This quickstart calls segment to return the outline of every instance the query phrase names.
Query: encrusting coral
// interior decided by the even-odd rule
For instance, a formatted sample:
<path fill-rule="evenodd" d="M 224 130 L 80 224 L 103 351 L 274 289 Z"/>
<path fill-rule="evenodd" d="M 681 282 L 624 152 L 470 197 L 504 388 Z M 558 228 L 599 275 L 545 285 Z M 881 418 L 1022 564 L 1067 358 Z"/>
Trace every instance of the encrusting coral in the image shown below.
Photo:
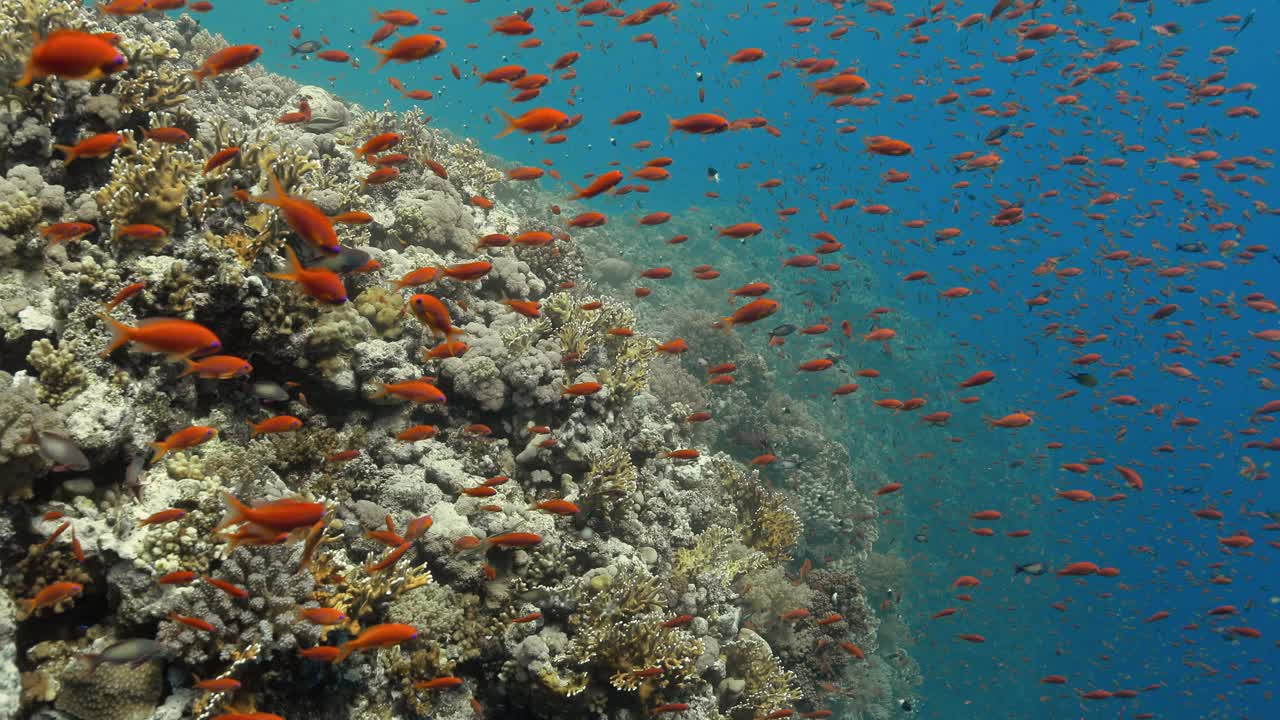
<path fill-rule="evenodd" d="M 849 567 L 831 569 L 814 588 L 796 580 L 796 553 L 814 510 L 731 458 L 742 455 L 730 429 L 695 428 L 685 417 L 720 399 L 702 386 L 696 361 L 659 355 L 657 334 L 677 329 L 596 285 L 604 240 L 574 244 L 544 211 L 548 197 L 506 181 L 501 162 L 429 125 L 423 114 L 357 109 L 323 88 L 298 85 L 255 66 L 193 84 L 190 65 L 226 45 L 185 16 L 114 19 L 63 0 L 0 0 L 0 138 L 11 152 L 0 159 L 0 289 L 17 298 L 0 300 L 0 496 L 9 500 L 0 533 L 4 591 L 23 601 L 60 582 L 81 587 L 32 610 L 58 637 L 16 633 L 25 691 L 19 700 L 0 687 L 0 708 L 30 713 L 53 707 L 77 718 L 211 717 L 223 707 L 256 707 L 290 717 L 473 717 L 475 702 L 515 718 L 640 717 L 668 703 L 688 704 L 688 720 L 758 717 L 820 698 L 821 684 L 860 674 L 806 643 L 853 641 L 874 652 L 878 624 Z M 130 67 L 105 79 L 73 83 L 49 79 L 16 89 L 33 32 L 60 27 L 117 33 Z M 217 353 L 102 353 L 113 327 L 101 314 L 135 329 L 162 317 L 197 323 L 218 337 Z M 280 209 L 261 202 L 275 174 L 286 192 L 330 216 L 351 211 L 364 224 L 336 226 L 339 253 L 305 243 Z M 372 166 L 352 148 L 384 131 L 400 133 L 403 153 L 441 165 L 405 164 L 397 183 L 366 183 Z M 131 138 L 126 147 L 66 172 L 47 147 L 100 131 L 103 123 Z M 308 266 L 325 265 L 340 281 L 346 302 L 322 303 L 282 274 L 286 245 Z M 777 429 L 777 442 L 810 443 L 815 465 L 801 474 L 832 494 L 841 479 L 817 479 L 841 461 L 806 418 L 802 430 Z M 162 651 L 133 666 L 116 658 L 87 673 L 83 653 L 140 636 Z M 878 665 L 877 682 L 903 687 L 915 677 L 904 639 Z M 485 234 L 536 230 L 557 235 L 548 247 L 478 247 Z M 739 342 L 708 333 L 707 344 L 738 354 L 746 385 L 767 371 Z M 792 603 L 846 616 L 844 625 L 780 621 Z M 743 433 L 766 425 L 762 412 L 715 410 L 719 424 Z M 80 241 L 50 242 L 39 228 L 74 220 L 94 227 Z M 145 136 L 161 123 L 193 136 L 174 146 Z M 117 234 L 137 224 L 157 225 L 164 237 L 142 241 Z M 316 112 L 308 122 L 277 123 L 305 97 Z M 196 676 L 238 681 L 213 694 L 191 687 Z M 205 173 L 215 152 L 235 146 L 239 156 Z M 473 201 L 480 195 L 504 198 L 492 211 Z M 401 632 L 394 642 L 367 637 L 388 628 Z M 323 704 L 298 689 L 325 688 Z"/>

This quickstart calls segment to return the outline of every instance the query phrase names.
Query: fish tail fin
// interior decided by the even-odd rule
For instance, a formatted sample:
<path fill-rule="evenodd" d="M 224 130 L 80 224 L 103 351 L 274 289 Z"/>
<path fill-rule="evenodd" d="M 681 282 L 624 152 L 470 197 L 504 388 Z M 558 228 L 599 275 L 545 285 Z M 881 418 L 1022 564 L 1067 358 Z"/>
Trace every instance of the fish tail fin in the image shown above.
<path fill-rule="evenodd" d="M 198 364 L 188 357 L 184 357 L 183 361 L 185 364 L 185 369 L 179 374 L 179 378 L 194 374 L 198 371 Z"/>
<path fill-rule="evenodd" d="M 227 508 L 226 512 L 220 522 L 212 531 L 217 532 L 225 528 L 248 520 L 249 516 L 250 508 L 228 492 L 224 492 L 224 498 Z"/>
<path fill-rule="evenodd" d="M 391 58 L 391 51 L 381 48 L 371 43 L 366 43 L 366 48 L 367 48 L 375 52 L 381 56 L 378 62 L 370 72 L 375 73 L 389 62 Z"/>
<path fill-rule="evenodd" d="M 278 206 L 287 194 L 273 169 L 269 167 L 264 167 L 263 170 L 268 175 L 269 187 L 266 194 L 258 196 L 251 196 L 248 201 Z"/>
<path fill-rule="evenodd" d="M 70 165 L 78 158 L 78 154 L 73 146 L 54 144 L 54 149 L 61 152 L 65 155 L 64 160 L 64 167 Z"/>
<path fill-rule="evenodd" d="M 108 315 L 105 312 L 99 313 L 99 318 L 108 323 L 112 329 L 113 333 L 113 339 L 106 349 L 101 354 L 102 357 L 107 357 L 113 352 L 131 341 L 133 332 L 133 328 L 118 321 Z"/>
<path fill-rule="evenodd" d="M 507 124 L 507 127 L 497 135 L 495 139 L 501 138 L 515 131 L 518 127 L 516 118 L 503 110 L 495 108 L 495 112 L 499 114 Z"/>
<path fill-rule="evenodd" d="M 36 75 L 34 63 L 29 61 L 24 70 L 23 76 L 15 83 L 15 87 L 24 88 L 30 86 L 36 78 Z M 36 33 L 36 41 L 38 45 L 40 40 L 40 36 Z"/>
<path fill-rule="evenodd" d="M 169 447 L 163 442 L 154 442 L 150 444 L 155 453 L 148 462 L 148 466 L 152 466 L 160 459 L 167 454 Z"/>
<path fill-rule="evenodd" d="M 724 317 L 721 321 L 723 325 L 726 330 L 732 329 L 734 325 L 734 321 L 732 317 Z"/>
<path fill-rule="evenodd" d="M 354 651 L 351 641 L 340 646 L 338 654 L 331 663 L 336 665 L 344 660 Z"/>
<path fill-rule="evenodd" d="M 205 78 L 210 74 L 202 68 L 198 68 L 190 71 L 190 75 L 196 80 L 197 87 L 201 87 Z"/>
<path fill-rule="evenodd" d="M 290 246 L 285 246 L 286 257 L 289 263 L 291 272 L 285 273 L 267 273 L 267 276 L 274 279 L 278 279 L 294 281 L 298 279 L 302 270 L 304 269 L 296 254 Z"/>
<path fill-rule="evenodd" d="M 376 9 L 370 8 L 372 22 L 377 23 L 384 22 Z"/>
<path fill-rule="evenodd" d="M 256 425 L 252 420 L 245 420 L 251 429 L 251 439 L 255 438 L 259 435 L 259 431 L 257 430 Z"/>

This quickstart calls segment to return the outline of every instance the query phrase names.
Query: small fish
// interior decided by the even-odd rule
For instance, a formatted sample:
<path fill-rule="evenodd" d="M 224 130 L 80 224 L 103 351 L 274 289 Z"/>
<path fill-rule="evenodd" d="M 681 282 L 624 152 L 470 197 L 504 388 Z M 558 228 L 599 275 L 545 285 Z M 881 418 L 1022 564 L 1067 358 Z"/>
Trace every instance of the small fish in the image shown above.
<path fill-rule="evenodd" d="M 1039 576 L 1045 574 L 1046 568 L 1042 562 L 1033 562 L 1032 563 L 1020 564 L 1015 566 L 1015 575 L 1021 573 L 1033 576 Z"/>
<path fill-rule="evenodd" d="M 295 45 L 290 45 L 290 55 L 309 55 L 319 50 L 324 46 L 319 41 L 311 40 L 307 40 Z"/>
<path fill-rule="evenodd" d="M 29 617 L 36 611 L 42 608 L 56 605 L 64 600 L 80 595 L 84 589 L 82 584 L 71 582 L 55 582 L 42 588 L 32 598 L 20 600 L 23 618 Z"/>
<path fill-rule="evenodd" d="M 110 645 L 100 652 L 80 656 L 88 665 L 88 673 L 92 675 L 101 664 L 140 666 L 150 661 L 166 657 L 170 652 L 168 647 L 152 639 L 141 638 L 122 639 Z"/>
<path fill-rule="evenodd" d="M 198 84 L 202 84 L 205 79 L 216 77 L 230 72 L 245 66 L 262 56 L 263 49 L 255 45 L 237 45 L 221 49 L 210 56 L 195 70 L 191 71 L 191 75 L 195 77 Z"/>
<path fill-rule="evenodd" d="M 353 652 L 375 650 L 381 648 L 394 646 L 416 638 L 418 633 L 416 628 L 408 624 L 388 623 L 371 626 L 364 630 L 354 639 L 345 643 L 340 647 L 340 651 L 332 661 L 336 663 L 341 662 Z"/>
<path fill-rule="evenodd" d="M 153 465 L 161 458 L 171 451 L 183 450 L 198 446 L 216 437 L 218 433 L 218 429 L 208 426 L 189 426 L 173 433 L 162 440 L 151 443 L 154 453 L 148 464 Z"/>

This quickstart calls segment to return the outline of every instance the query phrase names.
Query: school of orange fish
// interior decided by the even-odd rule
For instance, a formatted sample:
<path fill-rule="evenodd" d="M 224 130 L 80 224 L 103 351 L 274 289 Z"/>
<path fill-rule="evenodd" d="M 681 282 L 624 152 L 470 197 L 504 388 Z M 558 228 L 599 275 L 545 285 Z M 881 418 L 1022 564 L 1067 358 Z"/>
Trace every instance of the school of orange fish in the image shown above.
<path fill-rule="evenodd" d="M 834 401 L 875 403 L 892 423 L 906 414 L 933 428 L 981 415 L 982 389 L 1010 379 L 975 367 L 980 352 L 962 362 L 970 368 L 938 368 L 955 392 L 943 397 L 865 397 L 894 374 L 892 354 L 903 341 L 892 319 L 908 303 L 980 322 L 1009 317 L 1063 350 L 1040 361 L 1060 367 L 1078 387 L 1038 397 L 1026 392 L 1024 408 L 987 408 L 987 432 L 1040 432 L 1036 460 L 1064 457 L 1059 470 L 1083 487 L 1056 489 L 1056 499 L 1106 513 L 1105 503 L 1139 503 L 1179 482 L 1155 458 L 1183 451 L 1176 437 L 1146 445 L 1121 443 L 1134 425 L 1156 438 L 1198 425 L 1194 398 L 1140 398 L 1123 390 L 1126 380 L 1164 374 L 1179 388 L 1170 395 L 1214 393 L 1195 368 L 1213 366 L 1251 377 L 1259 397 L 1217 398 L 1241 406 L 1231 427 L 1221 427 L 1216 452 L 1238 457 L 1249 484 L 1265 484 L 1268 468 L 1243 453 L 1280 451 L 1280 437 L 1267 435 L 1280 407 L 1270 375 L 1280 369 L 1280 330 L 1276 326 L 1280 270 L 1267 243 L 1246 238 L 1256 220 L 1280 213 L 1263 198 L 1272 149 L 1239 147 L 1230 124 L 1258 120 L 1254 83 L 1227 81 L 1236 48 L 1224 41 L 1245 30 L 1253 17 L 1231 12 L 1191 34 L 1157 16 L 1179 4 L 1128 0 L 1103 13 L 1091 3 L 1001 0 L 988 9 L 945 0 L 916 10 L 882 1 L 789 8 L 771 1 L 752 11 L 772 13 L 779 33 L 795 33 L 798 52 L 816 35 L 852 43 L 852 31 L 866 29 L 874 60 L 855 67 L 844 56 L 780 58 L 758 47 L 742 47 L 721 60 L 727 66 L 770 65 L 757 79 L 810 84 L 817 122 L 833 126 L 837 135 L 860 133 L 859 120 L 834 117 L 889 104 L 914 117 L 937 113 L 970 126 L 952 138 L 916 138 L 905 121 L 897 137 L 863 133 L 863 155 L 831 159 L 887 188 L 926 174 L 958 173 L 944 204 L 958 220 L 950 227 L 935 202 L 889 204 L 870 191 L 854 197 L 775 176 L 757 184 L 779 197 L 772 220 L 759 208 L 743 207 L 744 219 L 716 230 L 716 237 L 743 242 L 772 235 L 788 247 L 780 270 L 725 292 L 721 325 L 779 353 L 815 337 L 836 339 L 802 351 L 823 356 L 791 363 Z M 1190 497 L 1189 514 L 1218 528 L 1184 567 L 1206 586 L 1230 586 L 1230 568 L 1280 544 L 1257 539 L 1280 528 L 1252 499 L 1237 504 L 1228 485 Z M 247 360 L 223 354 L 214 330 L 189 321 L 159 317 L 130 328 L 106 314 L 142 288 L 131 284 L 112 299 L 102 317 L 116 332 L 104 355 L 126 345 L 170 356 L 204 379 L 243 377 L 253 370 Z M 591 0 L 506 14 L 491 22 L 498 39 L 518 38 L 520 49 L 538 49 L 537 25 L 568 13 L 579 28 L 618 33 L 663 20 L 634 41 L 658 47 L 665 30 L 677 28 L 679 5 L 670 1 L 627 10 L 606 0 Z M 568 231 L 608 224 L 607 197 L 649 190 L 622 182 L 690 182 L 702 172 L 683 168 L 676 151 L 629 172 L 610 167 L 584 179 L 567 199 L 596 206 L 565 219 L 565 231 L 481 237 L 477 250 L 569 242 Z M 112 36 L 64 28 L 38 39 L 19 87 L 47 78 L 97 80 L 129 67 Z M 229 513 L 218 529 L 233 547 L 303 539 L 313 548 L 327 512 L 323 504 L 286 499 L 251 507 L 228 495 Z M 903 284 L 864 317 L 835 317 L 814 301 L 787 302 L 785 289 L 823 284 L 805 269 L 838 278 L 862 258 L 880 258 Z M 377 72 L 390 64 L 408 71 L 450 49 L 439 25 L 418 34 L 422 19 L 407 9 L 374 12 L 379 28 L 367 46 Z M 240 202 L 272 205 L 297 237 L 319 253 L 338 253 L 341 225 L 373 221 L 357 211 L 332 218 L 273 179 L 265 195 L 236 190 Z M 505 126 L 497 137 L 520 132 L 551 146 L 569 142 L 578 123 L 635 124 L 646 114 L 620 107 L 615 117 L 584 117 L 553 107 L 498 112 Z M 572 81 L 590 49 L 563 47 L 545 75 L 511 63 L 475 75 L 512 90 L 511 103 L 534 102 L 551 83 Z M 697 112 L 670 120 L 666 133 L 704 136 L 732 158 L 735 132 L 784 133 L 782 119 Z M 1141 622 L 1180 621 L 1187 637 L 1203 624 L 1225 637 L 1260 639 L 1244 602 L 1218 605 L 1199 617 L 1159 609 Z M 988 615 L 960 608 L 978 605 L 986 571 L 954 579 L 957 605 L 936 611 L 931 622 L 963 622 L 951 631 L 959 641 L 982 644 Z M 307 267 L 287 248 L 290 271 L 271 275 L 324 304 L 348 300 L 342 275 L 324 266 Z M 467 350 L 441 298 L 420 292 L 405 305 L 442 342 L 429 357 L 459 356 Z M 411 625 L 374 626 L 344 645 L 304 649 L 305 657 L 336 664 L 353 652 L 391 646 L 416 636 Z M 1016 542 L 1036 533 L 1036 517 L 1020 513 L 1029 529 L 996 530 L 1007 508 L 953 508 L 958 526 L 992 542 Z M 1063 404 L 1094 387 L 1092 411 L 1114 425 L 1111 449 L 1098 438 L 1055 438 L 1069 426 Z M 982 246 L 1012 258 L 1002 264 L 950 269 L 947 277 L 908 266 L 929 253 Z M 370 137 L 354 151 L 374 167 L 368 185 L 394 184 L 407 157 L 394 155 L 398 134 Z M 204 60 L 192 75 L 205 84 L 262 58 L 263 47 L 235 44 Z M 1076 323 L 1091 298 L 1077 285 L 1084 274 L 1113 284 L 1103 301 L 1122 308 L 1104 328 Z M 681 269 L 673 263 L 640 271 L 635 297 L 661 303 L 658 283 L 684 271 L 707 283 L 721 276 L 710 264 Z M 416 270 L 394 284 L 413 291 L 443 276 L 464 282 L 485 276 L 490 264 L 480 261 Z M 172 10 L 215 12 L 213 3 L 178 0 L 110 0 L 100 12 L 120 16 Z M 1049 142 L 1034 151 L 1051 160 L 1037 167 L 1020 143 L 1040 123 L 1054 136 L 1085 133 L 1095 146 L 1070 153 Z M 930 74 L 914 67 L 935 35 L 969 32 L 970 59 L 938 58 Z M 68 165 L 111 157 L 128 139 L 112 131 L 62 147 Z M 1081 558 L 1050 569 L 1064 583 L 1088 583 L 1122 574 L 1101 560 Z M 152 461 L 213 439 L 216 427 L 187 427 L 157 442 Z M 432 521 L 420 517 L 401 535 L 390 526 L 380 537 L 391 551 L 374 569 L 390 568 Z M 425 379 L 384 386 L 383 394 L 416 403 L 445 403 L 445 393 Z M 1028 92 L 997 100 L 983 82 L 989 73 L 1040 75 Z M 1098 106 L 1143 122 L 1147 138 L 1126 137 L 1098 122 Z M 75 583 L 55 583 L 26 603 L 28 614 L 81 591 Z M 94 226 L 66 221 L 43 228 L 50 243 L 91 237 Z M 909 500 L 914 480 L 905 476 L 873 490 L 889 508 Z M 1138 207 L 1125 185 L 1138 172 L 1166 197 Z M 253 435 L 296 431 L 301 419 L 278 415 L 253 426 Z M 560 180 L 556 170 L 524 165 L 508 171 L 510 181 Z M 851 369 L 840 355 L 883 350 L 881 368 Z M 518 547 L 539 543 L 535 534 L 514 532 L 485 539 L 487 546 Z M 1132 699 L 1142 690 L 1081 688 L 1081 700 Z M 1066 206 L 1078 216 L 1071 230 L 1050 225 L 1040 208 Z M 1037 255 L 1038 237 L 1076 236 L 1071 251 Z M 841 218 L 860 211 L 880 235 L 854 238 Z M 786 224 L 804 218 L 830 227 L 802 240 L 787 236 Z M 777 315 L 804 326 L 763 336 L 751 325 Z M 1127 76 L 1155 81 L 1164 97 L 1141 97 L 1126 90 Z M 1217 71 L 1200 77 L 1179 69 L 1188 54 L 1201 53 Z M 148 139 L 181 145 L 191 139 L 178 128 L 151 128 Z M 423 103 L 433 96 L 392 77 L 389 85 L 405 98 Z M 117 231 L 136 238 L 164 237 L 165 228 L 140 224 Z M 711 386 L 733 384 L 733 365 L 708 367 Z M 206 176 L 237 158 L 233 146 L 208 157 Z M 513 312 L 536 319 L 541 308 L 536 300 L 507 300 Z M 572 502 L 552 498 L 537 507 L 562 516 L 579 511 Z M 320 60 L 353 66 L 358 57 L 329 48 L 316 54 Z M 583 381 L 563 388 L 567 398 L 595 394 L 602 385 Z M 176 508 L 145 518 L 144 524 L 180 522 L 185 512 Z M 990 232 L 972 239 L 958 225 L 983 217 Z M 310 622 L 334 625 L 342 616 L 320 608 L 305 615 Z M 673 214 L 654 210 L 637 219 L 640 226 L 664 225 Z M 692 348 L 679 337 L 659 345 L 658 351 L 676 356 Z M 425 689 L 449 689 L 464 680 L 446 676 L 419 683 Z M 780 710 L 769 717 L 830 717 L 830 711 Z M 437 429 L 421 424 L 400 434 L 409 441 L 431 437 Z M 219 720 L 272 720 L 276 714 L 229 712 Z M 1046 668 L 1045 685 L 1071 683 L 1065 669 Z M 159 579 L 162 584 L 195 582 L 195 573 L 176 572 Z M 733 41 L 734 11 L 727 13 L 719 42 Z M 311 114 L 305 103 L 280 123 L 305 122 Z M 650 709 L 653 714 L 677 714 L 688 706 L 673 702 Z M 236 681 L 214 679 L 200 687 L 227 692 Z M 174 616 L 194 629 L 212 630 L 202 618 Z M 959 433 L 937 435 L 938 446 L 967 440 Z M 492 496 L 499 478 L 466 494 Z M 696 458 L 696 449 L 672 449 L 670 459 Z M 759 164 L 728 162 L 746 177 Z M 764 468 L 779 459 L 767 453 L 750 462 Z M 1015 299 L 1001 283 L 1030 288 Z M 662 141 L 657 137 L 631 146 L 642 151 Z M 494 201 L 476 196 L 470 203 L 486 210 Z M 798 608 L 788 620 L 805 621 L 809 611 Z M 1213 274 L 1234 278 L 1226 287 Z"/>

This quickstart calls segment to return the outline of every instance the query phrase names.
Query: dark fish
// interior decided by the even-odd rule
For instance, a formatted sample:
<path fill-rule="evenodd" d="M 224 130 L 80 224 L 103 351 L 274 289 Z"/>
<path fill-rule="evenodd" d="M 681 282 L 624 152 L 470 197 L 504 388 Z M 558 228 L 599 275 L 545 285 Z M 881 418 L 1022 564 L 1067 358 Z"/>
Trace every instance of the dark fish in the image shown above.
<path fill-rule="evenodd" d="M 348 273 L 362 267 L 368 263 L 371 258 L 370 253 L 363 249 L 340 246 L 339 252 L 335 255 L 329 255 L 314 265 L 319 266 L 340 274 Z"/>
<path fill-rule="evenodd" d="M 1197 240 L 1196 242 L 1184 243 L 1179 243 L 1175 246 L 1178 251 L 1192 253 L 1202 253 L 1207 252 L 1208 249 L 1206 244 Z"/>
<path fill-rule="evenodd" d="M 93 673 L 102 664 L 112 664 L 116 665 L 127 664 L 136 667 L 150 661 L 164 658 L 169 652 L 168 647 L 154 640 L 143 638 L 132 638 L 117 641 L 106 648 L 100 653 L 84 655 L 80 657 L 88 663 L 89 675 Z"/>
<path fill-rule="evenodd" d="M 789 335 L 793 333 L 797 330 L 797 326 L 790 324 L 786 324 L 775 327 L 769 334 L 772 337 L 781 337 Z"/>
<path fill-rule="evenodd" d="M 1039 562 L 1034 562 L 1015 566 L 1015 575 L 1022 573 L 1034 576 L 1038 576 L 1043 575 L 1046 571 L 1044 564 Z"/>
<path fill-rule="evenodd" d="M 296 46 L 290 45 L 291 55 L 301 54 L 306 55 L 316 52 L 323 46 L 319 41 L 311 40 L 307 40 Z"/>
<path fill-rule="evenodd" d="M 1010 125 L 1004 124 L 1006 125 L 1000 125 L 988 132 L 985 138 L 985 142 L 991 142 L 1000 138 L 1007 134 L 1011 129 Z"/>
<path fill-rule="evenodd" d="M 1068 376 L 1073 380 L 1079 384 L 1086 387 L 1094 387 L 1098 384 L 1098 380 L 1094 375 L 1087 373 L 1074 373 L 1068 372 Z"/>
<path fill-rule="evenodd" d="M 709 181 L 718 183 L 720 179 L 718 171 L 713 167 L 707 167 L 707 177 Z"/>

